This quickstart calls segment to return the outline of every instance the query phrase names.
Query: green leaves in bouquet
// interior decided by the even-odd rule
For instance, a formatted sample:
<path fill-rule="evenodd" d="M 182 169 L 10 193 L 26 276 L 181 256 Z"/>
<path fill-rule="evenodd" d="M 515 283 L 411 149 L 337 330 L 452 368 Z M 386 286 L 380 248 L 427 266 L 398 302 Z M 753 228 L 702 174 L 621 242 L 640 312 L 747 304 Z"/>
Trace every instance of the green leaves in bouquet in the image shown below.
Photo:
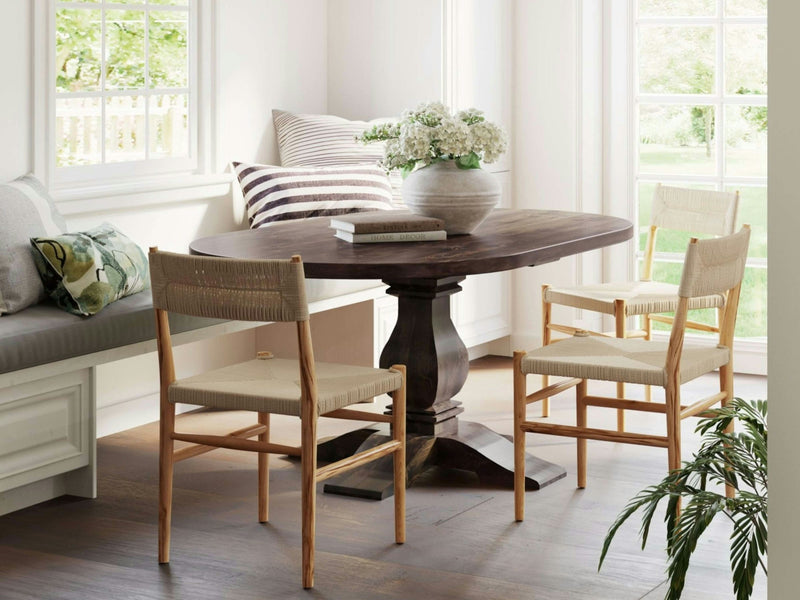
<path fill-rule="evenodd" d="M 474 151 L 465 155 L 459 156 L 454 159 L 458 168 L 463 169 L 480 169 L 480 157 Z"/>

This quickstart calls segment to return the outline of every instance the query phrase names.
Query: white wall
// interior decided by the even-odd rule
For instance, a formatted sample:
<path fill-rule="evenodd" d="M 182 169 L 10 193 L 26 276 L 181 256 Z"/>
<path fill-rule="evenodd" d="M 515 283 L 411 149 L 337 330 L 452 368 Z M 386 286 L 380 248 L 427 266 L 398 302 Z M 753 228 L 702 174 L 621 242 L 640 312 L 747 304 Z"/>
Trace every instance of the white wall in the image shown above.
<path fill-rule="evenodd" d="M 323 0 L 238 0 L 232 1 L 217 1 L 217 115 L 217 167 L 220 171 L 232 160 L 253 161 L 271 164 L 280 164 L 270 112 L 273 108 L 289 110 L 294 112 L 325 113 L 327 108 L 327 2 Z"/>
<path fill-rule="evenodd" d="M 769 596 L 777 600 L 797 597 L 797 566 L 800 562 L 800 514 L 797 509 L 800 492 L 800 453 L 798 446 L 797 425 L 800 421 L 800 404 L 798 400 L 797 369 L 800 362 L 800 330 L 795 302 L 800 292 L 800 271 L 798 257 L 797 233 L 800 220 L 797 167 L 800 156 L 800 118 L 797 100 L 800 95 L 800 39 L 797 34 L 797 25 L 800 21 L 800 4 L 793 0 L 771 0 L 769 4 L 769 222 L 769 384 L 771 437 L 769 444 L 770 468 L 769 503 L 770 525 Z"/>
<path fill-rule="evenodd" d="M 399 115 L 403 110 L 427 101 L 438 100 L 442 95 L 441 47 L 442 43 L 441 0 L 405 0 L 401 2 L 382 0 L 328 0 L 328 112 L 350 119 L 362 120 Z"/>
<path fill-rule="evenodd" d="M 579 32 L 577 0 L 566 0 L 558 2 L 535 2 L 516 0 L 514 17 L 513 168 L 513 195 L 515 208 L 532 209 L 579 210 L 578 202 L 581 185 L 577 169 L 579 157 L 578 135 L 580 58 L 578 54 L 577 36 Z M 514 276 L 513 314 L 514 332 L 511 342 L 513 348 L 524 349 L 538 346 L 541 342 L 541 313 L 537 299 L 542 284 L 566 285 L 575 283 L 578 262 L 573 256 L 554 263 L 515 271 Z"/>
<path fill-rule="evenodd" d="M 7 0 L 2 4 L 3 18 L 0 22 L 0 55 L 6 58 L 3 65 L 3 81 L 0 90 L 0 137 L 3 141 L 0 145 L 0 181 L 7 181 L 32 170 L 31 74 L 31 56 L 33 45 L 31 37 L 32 5 L 28 0 Z"/>

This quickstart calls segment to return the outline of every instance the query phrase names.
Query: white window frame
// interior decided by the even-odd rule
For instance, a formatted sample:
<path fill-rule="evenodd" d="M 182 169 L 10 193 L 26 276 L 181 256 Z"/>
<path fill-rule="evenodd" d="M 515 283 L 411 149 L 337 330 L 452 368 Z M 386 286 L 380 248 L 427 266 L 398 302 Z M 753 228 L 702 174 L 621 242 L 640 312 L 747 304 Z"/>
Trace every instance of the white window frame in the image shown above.
<path fill-rule="evenodd" d="M 33 83 L 34 133 L 33 159 L 34 171 L 51 191 L 57 200 L 72 200 L 175 188 L 207 183 L 218 183 L 219 177 L 212 177 L 205 181 L 197 176 L 212 173 L 211 168 L 215 163 L 213 137 L 215 123 L 214 102 L 215 61 L 214 26 L 215 0 L 189 0 L 189 15 L 190 27 L 188 39 L 189 73 L 189 156 L 180 158 L 163 158 L 71 167 L 56 167 L 55 128 L 56 93 L 55 88 L 55 22 L 56 0 L 46 0 L 34 3 L 34 79 Z M 119 10 L 126 5 L 102 0 L 91 8 Z M 78 7 L 77 3 L 59 1 L 58 8 Z M 149 90 L 135 90 L 136 95 L 148 95 Z"/>
<path fill-rule="evenodd" d="M 638 225 L 638 188 L 640 182 L 688 183 L 695 182 L 713 182 L 718 190 L 728 186 L 767 185 L 767 177 L 731 177 L 724 174 L 724 106 L 733 104 L 750 105 L 767 105 L 767 95 L 724 95 L 723 34 L 722 24 L 766 24 L 766 17 L 723 17 L 724 0 L 716 0 L 718 9 L 715 17 L 689 17 L 683 18 L 637 17 L 636 0 L 604 0 L 603 17 L 604 59 L 604 208 L 607 213 L 622 216 Z M 639 22 L 651 24 L 713 24 L 718 27 L 716 64 L 718 68 L 714 95 L 706 96 L 640 94 L 638 88 L 636 27 Z M 638 173 L 638 104 L 640 100 L 669 104 L 706 104 L 715 106 L 715 144 L 717 171 L 715 175 L 698 176 Z M 639 262 L 643 252 L 638 248 L 638 233 L 630 244 L 617 246 L 607 253 L 603 268 L 607 278 L 619 280 L 638 278 Z M 767 374 L 767 340 L 736 339 L 736 372 Z M 656 253 L 655 260 L 662 262 L 681 262 L 683 258 L 667 253 Z M 747 267 L 767 268 L 767 258 L 748 258 Z M 695 342 L 712 344 L 715 340 L 687 333 Z M 653 339 L 666 339 L 666 332 L 653 332 Z"/>

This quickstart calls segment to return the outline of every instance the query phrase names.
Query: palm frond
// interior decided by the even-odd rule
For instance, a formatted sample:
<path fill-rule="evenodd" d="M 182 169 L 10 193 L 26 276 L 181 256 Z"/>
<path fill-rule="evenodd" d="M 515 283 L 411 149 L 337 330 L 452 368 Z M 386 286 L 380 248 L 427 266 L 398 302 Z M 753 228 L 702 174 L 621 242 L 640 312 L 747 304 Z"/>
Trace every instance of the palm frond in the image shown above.
<path fill-rule="evenodd" d="M 759 567 L 766 573 L 766 566 L 763 561 L 767 554 L 767 494 L 768 454 L 767 401 L 748 402 L 735 397 L 729 406 L 709 412 L 710 416 L 701 421 L 695 430 L 703 435 L 702 446 L 689 462 L 684 462 L 681 468 L 671 472 L 660 482 L 641 491 L 630 501 L 611 526 L 605 537 L 598 567 L 600 569 L 615 535 L 624 522 L 641 510 L 642 522 L 639 534 L 645 549 L 653 518 L 661 500 L 668 497 L 665 515 L 667 535 L 667 571 L 670 581 L 665 600 L 679 600 L 683 591 L 690 562 L 699 540 L 717 514 L 725 514 L 732 523 L 730 557 L 733 585 L 737 600 L 747 600 L 752 594 L 756 573 Z M 726 483 L 736 490 L 735 498 L 729 498 L 718 492 Z M 726 431 L 735 421 L 739 432 Z M 680 511 L 682 498 L 689 498 L 686 506 Z"/>

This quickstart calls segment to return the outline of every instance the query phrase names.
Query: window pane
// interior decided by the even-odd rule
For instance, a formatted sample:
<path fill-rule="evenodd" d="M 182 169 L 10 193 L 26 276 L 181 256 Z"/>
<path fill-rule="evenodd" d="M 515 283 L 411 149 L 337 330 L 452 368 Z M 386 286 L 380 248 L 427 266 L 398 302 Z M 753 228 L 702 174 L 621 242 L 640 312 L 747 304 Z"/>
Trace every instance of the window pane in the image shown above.
<path fill-rule="evenodd" d="M 725 29 L 725 90 L 727 94 L 767 94 L 767 26 L 755 25 L 727 25 Z"/>
<path fill-rule="evenodd" d="M 178 95 L 159 95 L 150 97 L 150 158 L 175 157 L 185 157 L 189 156 L 188 115 L 188 97 L 184 94 Z"/>
<path fill-rule="evenodd" d="M 767 106 L 749 106 L 727 105 L 725 109 L 725 156 L 726 162 L 725 171 L 728 176 L 767 176 Z"/>
<path fill-rule="evenodd" d="M 55 138 L 56 148 L 56 167 L 96 164 L 102 161 L 101 138 L 101 106 L 99 98 L 65 98 L 56 100 Z"/>
<path fill-rule="evenodd" d="M 150 13 L 149 32 L 150 88 L 184 88 L 188 86 L 188 56 L 187 47 L 188 13 L 184 11 L 155 11 Z"/>
<path fill-rule="evenodd" d="M 144 4 L 146 0 L 106 0 L 111 3 L 126 4 Z"/>
<path fill-rule="evenodd" d="M 154 5 L 165 5 L 184 6 L 188 5 L 188 0 L 149 0 L 149 4 Z"/>
<path fill-rule="evenodd" d="M 640 16 L 714 16 L 716 13 L 716 0 L 639 0 L 638 6 Z"/>
<path fill-rule="evenodd" d="M 649 230 L 651 215 L 651 211 L 653 194 L 657 184 L 652 182 L 640 182 L 638 186 L 638 211 L 639 233 L 639 249 L 644 251 Z"/>
<path fill-rule="evenodd" d="M 742 288 L 738 312 L 737 325 L 735 331 L 736 336 L 748 338 L 762 338 L 766 341 L 767 333 L 767 280 L 767 268 L 746 268 Z"/>
<path fill-rule="evenodd" d="M 101 10 L 64 9 L 56 11 L 56 58 L 55 62 L 56 82 L 56 92 L 79 92 L 96 91 L 100 90 L 101 52 Z"/>
<path fill-rule="evenodd" d="M 762 186 L 728 186 L 729 191 L 739 190 L 740 196 L 739 216 L 737 222 L 737 228 L 744 224 L 749 224 L 751 228 L 751 236 L 748 255 L 752 257 L 767 258 L 767 216 L 768 212 L 767 195 L 767 188 Z"/>
<path fill-rule="evenodd" d="M 680 94 L 712 94 L 715 90 L 715 56 L 716 38 L 715 29 L 710 26 L 641 26 L 639 37 L 639 85 L 641 93 Z"/>
<path fill-rule="evenodd" d="M 767 0 L 725 0 L 725 16 L 767 16 Z"/>
<path fill-rule="evenodd" d="M 140 89 L 145 87 L 145 15 L 143 11 L 132 11 L 110 10 L 106 12 L 106 77 L 105 84 L 107 90 L 124 89 Z"/>
<path fill-rule="evenodd" d="M 639 169 L 641 173 L 695 175 L 712 175 L 716 172 L 714 106 L 694 106 L 643 104 L 639 108 Z"/>
<path fill-rule="evenodd" d="M 145 159 L 145 98 L 141 96 L 113 96 L 106 99 L 106 162 L 119 162 Z"/>

